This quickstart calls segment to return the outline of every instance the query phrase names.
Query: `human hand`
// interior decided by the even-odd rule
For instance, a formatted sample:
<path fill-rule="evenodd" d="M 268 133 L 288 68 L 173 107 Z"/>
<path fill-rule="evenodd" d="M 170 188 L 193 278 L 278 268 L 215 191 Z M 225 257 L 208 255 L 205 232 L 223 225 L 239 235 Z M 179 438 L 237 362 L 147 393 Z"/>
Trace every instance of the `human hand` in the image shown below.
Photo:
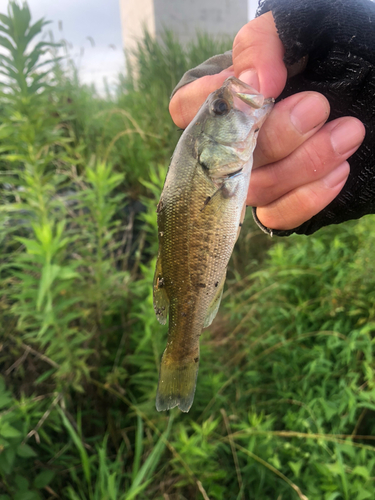
<path fill-rule="evenodd" d="M 319 212 L 335 198 L 345 184 L 349 171 L 347 159 L 357 150 L 365 135 L 365 128 L 357 118 L 343 117 L 325 124 L 329 114 L 329 103 L 324 96 L 316 92 L 303 92 L 291 96 L 276 104 L 268 119 L 260 131 L 257 147 L 254 153 L 254 166 L 247 201 L 248 205 L 257 206 L 257 216 L 263 225 L 270 228 L 284 230 L 295 228 Z M 242 28 L 235 38 L 233 46 L 233 66 L 216 75 L 203 77 L 179 89 L 170 102 L 170 112 L 175 124 L 184 129 L 197 112 L 209 93 L 221 86 L 225 79 L 234 75 L 255 88 L 267 97 L 277 97 L 283 90 L 287 76 L 287 70 L 283 62 L 284 48 L 278 36 L 272 16 L 270 12 L 250 22 Z"/>

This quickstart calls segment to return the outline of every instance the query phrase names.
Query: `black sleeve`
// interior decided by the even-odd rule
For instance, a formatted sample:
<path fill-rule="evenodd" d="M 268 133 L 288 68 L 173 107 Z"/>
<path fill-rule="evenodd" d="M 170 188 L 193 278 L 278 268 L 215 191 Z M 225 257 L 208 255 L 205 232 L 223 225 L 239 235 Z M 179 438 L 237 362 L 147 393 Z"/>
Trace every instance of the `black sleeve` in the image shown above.
<path fill-rule="evenodd" d="M 216 55 L 210 58 L 202 63 L 196 67 L 191 69 L 185 73 L 177 85 L 172 92 L 171 99 L 177 91 L 182 87 L 204 76 L 217 74 L 222 71 L 226 69 L 232 65 L 232 51 L 230 50 L 222 54 Z"/>
<path fill-rule="evenodd" d="M 272 231 L 278 235 L 287 235 L 295 232 L 301 234 L 310 234 L 324 226 L 362 217 L 363 215 L 375 212 L 375 23 L 375 3 L 369 0 L 265 0 L 260 5 L 258 15 L 272 11 L 280 38 L 286 50 L 284 59 L 286 64 L 291 65 L 307 55 L 307 65 L 304 72 L 288 80 L 285 88 L 279 99 L 301 91 L 312 90 L 322 93 L 328 98 L 331 106 L 330 120 L 343 116 L 354 116 L 361 120 L 366 128 L 366 136 L 364 142 L 354 155 L 348 160 L 351 168 L 349 177 L 341 193 L 322 211 L 296 229 L 289 231 Z"/>

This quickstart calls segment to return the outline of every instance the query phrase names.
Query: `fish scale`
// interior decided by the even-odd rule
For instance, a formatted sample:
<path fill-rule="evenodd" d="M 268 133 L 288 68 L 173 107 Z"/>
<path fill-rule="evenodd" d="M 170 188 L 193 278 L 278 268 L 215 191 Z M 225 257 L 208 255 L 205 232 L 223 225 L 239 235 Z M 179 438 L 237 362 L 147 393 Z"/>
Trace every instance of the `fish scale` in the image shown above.
<path fill-rule="evenodd" d="M 167 345 L 162 358 L 156 402 L 156 406 L 159 411 L 179 406 L 182 411 L 189 411 L 193 401 L 199 364 L 199 338 L 203 328 L 211 323 L 217 312 L 220 302 L 228 263 L 238 236 L 243 217 L 252 164 L 252 155 L 259 129 L 272 106 L 272 100 L 266 100 L 253 89 L 231 76 L 220 89 L 210 95 L 194 119 L 182 135 L 173 155 L 157 210 L 158 214 L 159 249 L 154 282 L 154 308 L 160 322 L 164 324 L 169 313 L 169 327 Z"/>

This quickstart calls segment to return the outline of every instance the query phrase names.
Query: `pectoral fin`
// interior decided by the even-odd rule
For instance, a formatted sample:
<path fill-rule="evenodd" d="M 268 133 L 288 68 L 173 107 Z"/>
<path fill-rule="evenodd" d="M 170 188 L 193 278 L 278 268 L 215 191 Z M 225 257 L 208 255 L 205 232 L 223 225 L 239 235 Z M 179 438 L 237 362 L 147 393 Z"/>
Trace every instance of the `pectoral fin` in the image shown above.
<path fill-rule="evenodd" d="M 158 319 L 161 324 L 165 324 L 167 318 L 169 307 L 169 301 L 164 284 L 164 280 L 162 270 L 160 255 L 159 254 L 157 261 L 154 279 L 153 298 L 153 302 L 155 313 Z"/>
<path fill-rule="evenodd" d="M 210 326 L 213 320 L 216 316 L 219 308 L 223 292 L 224 285 L 226 277 L 226 270 L 225 270 L 220 282 L 218 282 L 217 286 L 217 290 L 215 295 L 211 303 L 207 312 L 204 324 L 204 328 Z"/>

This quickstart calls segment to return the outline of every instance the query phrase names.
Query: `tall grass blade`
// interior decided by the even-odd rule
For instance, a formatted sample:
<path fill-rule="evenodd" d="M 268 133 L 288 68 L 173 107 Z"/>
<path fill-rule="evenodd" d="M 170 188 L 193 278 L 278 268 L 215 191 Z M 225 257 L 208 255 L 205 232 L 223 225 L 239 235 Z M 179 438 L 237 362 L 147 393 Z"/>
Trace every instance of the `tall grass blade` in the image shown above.
<path fill-rule="evenodd" d="M 91 476 L 90 463 L 88 455 L 80 438 L 71 424 L 62 410 L 59 407 L 58 410 L 65 428 L 68 432 L 78 451 L 81 458 L 82 466 L 84 473 L 85 478 L 88 486 L 91 486 Z"/>
<path fill-rule="evenodd" d="M 169 434 L 172 427 L 173 419 L 173 414 L 171 413 L 166 431 L 161 435 L 158 441 L 148 457 L 137 474 L 133 481 L 130 489 L 127 493 L 125 500 L 133 500 L 141 492 L 140 487 L 144 486 L 145 482 L 149 481 L 159 462 L 166 445 L 165 441 L 168 439 Z"/>
<path fill-rule="evenodd" d="M 135 443 L 135 451 L 133 464 L 132 477 L 132 482 L 134 482 L 137 475 L 139 471 L 142 453 L 143 451 L 143 422 L 141 417 L 137 414 L 137 429 Z"/>

